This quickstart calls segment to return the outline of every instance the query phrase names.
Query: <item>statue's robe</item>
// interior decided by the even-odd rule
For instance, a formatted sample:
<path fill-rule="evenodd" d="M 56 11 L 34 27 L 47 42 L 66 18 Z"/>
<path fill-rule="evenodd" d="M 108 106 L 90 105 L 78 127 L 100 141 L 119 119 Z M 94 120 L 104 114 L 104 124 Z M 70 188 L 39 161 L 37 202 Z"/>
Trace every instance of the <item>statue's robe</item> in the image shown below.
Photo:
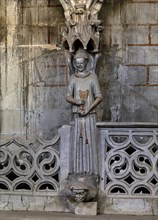
<path fill-rule="evenodd" d="M 72 96 L 76 101 L 81 99 L 86 100 L 84 106 L 78 106 L 73 104 L 72 109 L 74 116 L 74 127 L 71 132 L 73 132 L 70 153 L 70 173 L 91 173 L 98 174 L 98 150 L 97 139 L 96 116 L 96 111 L 94 110 L 90 112 L 85 116 L 81 116 L 80 112 L 83 111 L 87 112 L 90 107 L 94 101 L 97 97 L 101 97 L 101 93 L 97 75 L 91 72 L 88 72 L 81 76 L 77 74 L 72 75 L 69 81 L 67 96 Z"/>

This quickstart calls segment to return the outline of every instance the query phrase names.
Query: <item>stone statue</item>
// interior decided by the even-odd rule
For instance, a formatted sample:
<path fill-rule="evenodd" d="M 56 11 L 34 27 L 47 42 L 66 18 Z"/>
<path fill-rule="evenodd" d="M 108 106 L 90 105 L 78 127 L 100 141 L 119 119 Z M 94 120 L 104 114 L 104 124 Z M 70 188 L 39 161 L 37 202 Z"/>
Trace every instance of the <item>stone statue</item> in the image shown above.
<path fill-rule="evenodd" d="M 92 19 L 98 19 L 98 13 L 100 10 L 102 6 L 102 4 L 104 0 L 95 0 L 91 8 L 90 12 Z"/>
<path fill-rule="evenodd" d="M 61 3 L 63 7 L 66 20 L 69 21 L 71 20 L 72 9 L 71 2 L 68 0 L 60 0 Z"/>
<path fill-rule="evenodd" d="M 61 3 L 64 9 L 64 12 L 66 20 L 66 26 L 62 34 L 62 43 L 61 41 L 62 46 L 69 50 L 71 52 L 75 52 L 76 50 L 76 42 L 80 41 L 80 42 L 85 50 L 87 50 L 90 45 L 92 51 L 97 52 L 98 52 L 99 48 L 100 33 L 102 30 L 102 23 L 98 18 L 98 12 L 100 11 L 103 1 L 104 0 L 60 0 Z"/>
<path fill-rule="evenodd" d="M 68 183 L 66 187 L 67 189 L 67 196 L 71 199 L 69 200 L 73 200 L 76 202 L 86 202 L 95 200 L 97 196 L 98 190 L 96 186 L 98 185 L 98 177 L 94 175 L 94 176 L 86 174 L 77 174 L 70 176 L 69 175 Z"/>
<path fill-rule="evenodd" d="M 87 68 L 90 60 L 90 55 L 83 49 L 79 49 L 76 53 L 73 59 L 73 64 L 75 70 L 69 81 L 67 96 L 66 98 L 67 102 L 71 103 L 74 116 L 74 122 L 75 120 L 74 129 L 74 138 L 71 152 L 72 152 L 70 164 L 70 173 L 81 173 L 98 174 L 97 142 L 96 137 L 96 111 L 95 109 L 100 102 L 102 101 L 102 97 L 98 80 L 97 76 L 94 71 Z"/>
<path fill-rule="evenodd" d="M 63 7 L 65 12 L 65 16 L 67 20 L 69 20 L 74 19 L 70 16 L 73 14 L 79 14 L 88 13 L 90 19 L 97 19 L 98 12 L 100 11 L 102 4 L 104 0 L 60 0 L 61 3 Z"/>
<path fill-rule="evenodd" d="M 100 34 L 102 30 L 102 21 L 98 19 L 98 13 L 102 7 L 103 0 L 60 0 L 64 10 L 66 21 L 66 25 L 63 29 L 62 35 L 61 46 L 68 50 L 67 56 L 68 63 L 72 74 L 69 81 L 66 99 L 72 106 L 72 110 L 74 117 L 74 124 L 71 129 L 70 136 L 71 141 L 70 145 L 69 156 L 70 163 L 69 164 L 69 173 L 65 190 L 68 200 L 68 205 L 77 206 L 77 203 L 87 202 L 92 202 L 97 203 L 99 177 L 98 154 L 99 148 L 97 139 L 96 116 L 96 108 L 102 100 L 102 97 L 97 75 L 95 73 L 96 65 L 100 55 Z M 97 213 L 97 204 L 94 209 Z"/>

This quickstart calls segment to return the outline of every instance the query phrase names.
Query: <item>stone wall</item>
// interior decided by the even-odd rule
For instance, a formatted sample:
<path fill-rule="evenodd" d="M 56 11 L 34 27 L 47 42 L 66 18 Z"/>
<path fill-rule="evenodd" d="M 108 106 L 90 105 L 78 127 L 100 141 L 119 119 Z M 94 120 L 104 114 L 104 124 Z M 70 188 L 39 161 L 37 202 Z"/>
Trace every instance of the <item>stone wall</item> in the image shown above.
<path fill-rule="evenodd" d="M 0 40 L 1 44 L 1 107 L 0 105 L 1 113 L 1 133 L 3 136 L 14 135 L 22 136 L 29 138 L 32 136 L 42 136 L 46 138 L 52 138 L 56 130 L 63 124 L 68 124 L 69 120 L 68 115 L 69 115 L 65 99 L 65 95 L 68 78 L 68 69 L 65 62 L 64 52 L 59 50 L 61 49 L 56 46 L 59 37 L 58 30 L 64 21 L 63 10 L 59 2 L 60 1 L 36 0 L 27 0 L 23 1 L 9 0 L 0 0 L 0 6 L 1 12 L 0 27 L 2 31 Z"/>
<path fill-rule="evenodd" d="M 102 64 L 100 70 L 100 77 L 105 101 L 102 108 L 103 109 L 102 120 L 123 121 L 158 121 L 158 58 L 158 19 L 157 15 L 158 11 L 158 2 L 156 1 L 144 0 L 146 1 L 138 0 L 128 0 L 126 1 L 112 1 L 106 1 L 102 9 L 101 18 L 104 20 L 105 28 L 102 41 L 103 57 Z"/>
<path fill-rule="evenodd" d="M 39 136 L 49 139 L 53 137 L 57 129 L 64 124 L 68 124 L 71 120 L 70 107 L 65 100 L 66 87 L 69 76 L 69 71 L 64 56 L 64 52 L 57 46 L 60 41 L 60 31 L 64 23 L 64 14 L 61 6 L 59 0 L 0 0 L 0 7 L 0 81 L 1 85 L 0 94 L 0 130 L 2 136 L 20 136 L 28 138 Z M 98 120 L 103 121 L 132 121 L 153 122 L 158 121 L 158 100 L 157 96 L 158 92 L 158 19 L 158 4 L 157 0 L 126 0 L 122 1 L 114 0 L 105 0 L 99 17 L 104 21 L 104 31 L 102 37 L 101 47 L 103 55 L 97 67 L 97 73 L 99 76 L 104 100 L 98 111 Z"/>

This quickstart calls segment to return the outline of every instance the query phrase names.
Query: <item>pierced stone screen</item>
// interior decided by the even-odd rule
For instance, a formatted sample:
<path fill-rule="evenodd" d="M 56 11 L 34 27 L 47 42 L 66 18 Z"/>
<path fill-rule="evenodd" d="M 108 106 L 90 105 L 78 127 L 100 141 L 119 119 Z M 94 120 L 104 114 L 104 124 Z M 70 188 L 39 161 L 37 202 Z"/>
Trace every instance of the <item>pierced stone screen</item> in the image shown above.
<path fill-rule="evenodd" d="M 120 129 L 114 130 L 108 130 L 104 131 L 105 141 L 104 162 L 102 168 L 103 177 L 104 185 L 103 187 L 105 191 L 106 195 L 112 196 L 116 196 L 145 197 L 158 197 L 158 141 L 158 134 L 156 129 L 154 130 L 150 129 L 145 131 L 138 129 L 129 129 L 129 131 L 124 131 Z"/>
<path fill-rule="evenodd" d="M 24 141 L 17 139 L 1 142 L 0 147 L 0 190 L 3 194 L 5 192 L 8 194 L 17 194 L 21 193 L 23 194 L 40 195 L 44 195 L 49 192 L 49 195 L 56 193 L 59 189 L 59 156 L 58 151 L 59 137 L 57 137 L 51 141 L 45 141 L 41 139 L 37 139 L 36 141 L 32 142 Z"/>

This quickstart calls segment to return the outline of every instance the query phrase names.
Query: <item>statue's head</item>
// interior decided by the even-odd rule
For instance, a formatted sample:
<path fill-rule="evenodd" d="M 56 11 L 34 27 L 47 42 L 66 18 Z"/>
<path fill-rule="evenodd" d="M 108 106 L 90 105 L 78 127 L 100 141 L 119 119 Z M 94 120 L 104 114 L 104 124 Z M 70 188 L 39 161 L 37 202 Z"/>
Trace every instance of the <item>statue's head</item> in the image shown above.
<path fill-rule="evenodd" d="M 77 173 L 75 174 L 70 174 L 68 178 L 68 183 L 66 187 L 66 191 L 69 198 L 71 198 L 71 200 L 78 202 L 87 202 L 91 201 L 96 200 L 98 191 L 98 175 L 92 174 L 81 173 Z"/>
<path fill-rule="evenodd" d="M 82 202 L 86 200 L 88 192 L 88 189 L 83 189 L 85 188 L 81 189 L 83 188 L 79 189 L 73 188 L 71 190 L 73 198 L 76 202 Z"/>
<path fill-rule="evenodd" d="M 74 66 L 77 71 L 82 72 L 86 69 L 87 64 L 89 60 L 89 57 L 87 52 L 83 49 L 79 49 L 76 53 L 74 57 Z"/>

